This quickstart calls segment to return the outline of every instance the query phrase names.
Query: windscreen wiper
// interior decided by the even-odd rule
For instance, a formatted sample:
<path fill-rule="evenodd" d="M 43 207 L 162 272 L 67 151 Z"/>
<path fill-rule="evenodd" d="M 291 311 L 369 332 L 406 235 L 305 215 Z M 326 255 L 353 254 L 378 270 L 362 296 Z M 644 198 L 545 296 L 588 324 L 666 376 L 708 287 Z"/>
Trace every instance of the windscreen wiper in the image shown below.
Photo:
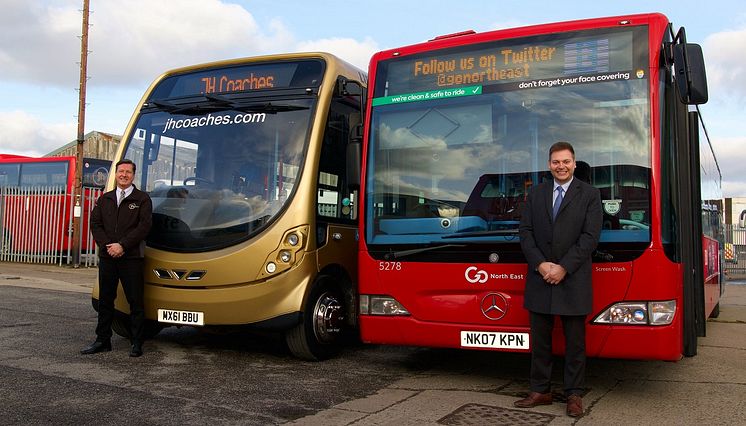
<path fill-rule="evenodd" d="M 439 245 L 431 246 L 407 250 L 396 251 L 392 251 L 386 254 L 384 258 L 388 260 L 391 259 L 397 259 L 405 257 L 424 252 L 446 248 L 453 247 L 465 247 L 465 244 L 443 244 Z"/>
<path fill-rule="evenodd" d="M 164 110 L 168 112 L 172 112 L 179 109 L 180 107 L 172 103 L 167 101 L 157 100 L 152 100 L 143 104 L 142 109 L 145 109 L 154 106 L 161 110 Z"/>
<path fill-rule="evenodd" d="M 207 101 L 203 100 L 180 103 L 176 103 L 172 101 L 162 100 L 151 100 L 143 104 L 142 110 L 154 107 L 160 110 L 175 114 L 200 114 L 206 112 L 217 111 L 235 108 L 234 104 L 228 100 L 224 98 L 211 95 L 205 95 Z"/>
<path fill-rule="evenodd" d="M 244 102 L 232 100 L 225 96 L 213 94 L 205 94 L 200 97 L 187 102 L 177 103 L 171 100 L 151 100 L 144 104 L 142 109 L 155 107 L 164 111 L 175 114 L 201 114 L 207 112 L 227 110 L 234 110 L 246 112 L 260 112 L 272 114 L 283 112 L 309 109 L 309 107 L 304 106 L 266 102 L 261 103 L 253 102 Z"/>
<path fill-rule="evenodd" d="M 204 97 L 210 101 L 211 101 L 211 105 L 216 106 L 223 106 L 229 108 L 233 108 L 237 105 L 234 102 L 227 98 L 223 96 L 212 94 L 204 94 Z"/>
<path fill-rule="evenodd" d="M 280 104 L 267 102 L 259 104 L 236 105 L 235 108 L 236 109 L 247 112 L 261 112 L 273 114 L 279 112 L 295 111 L 300 110 L 305 110 L 310 108 L 306 106 L 291 105 L 287 104 Z"/>
<path fill-rule="evenodd" d="M 519 231 L 518 229 L 503 229 L 499 230 L 493 230 L 475 231 L 452 234 L 446 235 L 441 238 L 446 239 L 467 238 L 471 237 L 494 236 L 509 236 L 518 235 Z"/>

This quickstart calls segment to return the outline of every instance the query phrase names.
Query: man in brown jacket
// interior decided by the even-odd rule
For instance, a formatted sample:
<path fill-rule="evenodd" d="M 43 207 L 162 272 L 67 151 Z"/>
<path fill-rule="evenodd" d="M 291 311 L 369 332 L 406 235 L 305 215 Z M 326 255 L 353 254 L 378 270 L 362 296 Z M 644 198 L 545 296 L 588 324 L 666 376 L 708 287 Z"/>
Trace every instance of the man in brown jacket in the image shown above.
<path fill-rule="evenodd" d="M 144 280 L 143 274 L 145 238 L 150 230 L 152 222 L 152 203 L 148 194 L 137 189 L 133 184 L 136 167 L 131 160 L 123 159 L 116 164 L 116 178 L 117 188 L 100 196 L 91 214 L 91 231 L 99 249 L 99 291 L 97 337 L 92 344 L 81 350 L 81 354 L 90 354 L 111 350 L 112 323 L 115 313 L 114 302 L 120 280 L 130 307 L 131 331 L 131 347 L 130 356 L 137 357 L 142 355 L 144 316 L 143 296 Z"/>

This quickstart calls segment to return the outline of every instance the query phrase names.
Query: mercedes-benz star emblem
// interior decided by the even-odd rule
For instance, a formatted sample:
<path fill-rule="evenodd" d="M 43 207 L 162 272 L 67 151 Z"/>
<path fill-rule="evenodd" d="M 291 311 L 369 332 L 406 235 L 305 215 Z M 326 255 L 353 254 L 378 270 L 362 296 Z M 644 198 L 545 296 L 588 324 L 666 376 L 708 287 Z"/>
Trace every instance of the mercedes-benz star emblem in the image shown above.
<path fill-rule="evenodd" d="M 481 311 L 486 318 L 492 320 L 500 320 L 507 312 L 509 307 L 509 303 L 506 297 L 500 293 L 489 293 L 481 300 Z"/>

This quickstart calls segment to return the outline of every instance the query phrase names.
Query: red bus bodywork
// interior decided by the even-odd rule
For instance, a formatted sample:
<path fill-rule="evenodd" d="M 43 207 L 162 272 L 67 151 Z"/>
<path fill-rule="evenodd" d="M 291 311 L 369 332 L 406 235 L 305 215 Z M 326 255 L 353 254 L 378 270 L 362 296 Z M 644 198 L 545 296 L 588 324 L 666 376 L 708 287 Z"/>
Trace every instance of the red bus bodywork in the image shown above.
<path fill-rule="evenodd" d="M 370 166 L 368 162 L 372 99 L 376 85 L 377 65 L 382 61 L 453 47 L 521 37 L 633 25 L 648 26 L 649 66 L 648 70 L 650 121 L 650 244 L 639 257 L 627 262 L 594 263 L 593 277 L 594 289 L 593 313 L 588 316 L 587 339 L 587 355 L 593 357 L 674 360 L 682 358 L 683 348 L 681 307 L 684 303 L 682 288 L 683 267 L 666 256 L 661 235 L 661 119 L 660 70 L 662 41 L 669 25 L 668 19 L 660 14 L 635 15 L 547 24 L 475 34 L 468 32 L 434 39 L 429 42 L 380 52 L 370 62 L 368 104 L 363 150 L 362 191 L 365 191 Z M 362 340 L 367 343 L 452 348 L 464 348 L 462 331 L 520 333 L 529 333 L 528 312 L 522 307 L 526 268 L 525 263 L 476 263 L 414 262 L 407 259 L 377 259 L 370 255 L 366 241 L 368 206 L 363 192 L 360 205 L 359 292 L 361 296 L 390 295 L 411 314 L 395 316 L 361 314 L 359 320 Z M 667 325 L 622 325 L 596 324 L 591 321 L 611 304 L 622 301 L 667 301 L 674 300 L 677 308 L 673 321 Z M 717 240 L 704 237 L 704 255 L 708 262 L 705 287 L 707 316 L 717 306 L 720 293 L 720 248 Z M 506 313 L 500 319 L 490 319 L 484 312 L 496 299 Z M 555 353 L 560 354 L 564 351 L 560 324 L 557 320 L 553 342 Z"/>
<path fill-rule="evenodd" d="M 47 157 L 37 158 L 6 154 L 0 154 L 0 190 L 2 190 L 2 205 L 0 205 L 0 217 L 2 217 L 3 255 L 12 261 L 32 261 L 49 254 L 58 254 L 72 249 L 72 220 L 74 213 L 73 193 L 76 173 L 76 157 Z M 108 177 L 111 161 L 92 159 L 84 159 L 84 182 L 81 212 L 81 251 L 87 251 L 94 248 L 94 242 L 89 236 L 89 214 Z M 29 174 L 23 173 L 23 167 L 30 165 L 50 165 L 49 171 L 34 172 Z M 7 172 L 17 167 L 15 176 Z"/>

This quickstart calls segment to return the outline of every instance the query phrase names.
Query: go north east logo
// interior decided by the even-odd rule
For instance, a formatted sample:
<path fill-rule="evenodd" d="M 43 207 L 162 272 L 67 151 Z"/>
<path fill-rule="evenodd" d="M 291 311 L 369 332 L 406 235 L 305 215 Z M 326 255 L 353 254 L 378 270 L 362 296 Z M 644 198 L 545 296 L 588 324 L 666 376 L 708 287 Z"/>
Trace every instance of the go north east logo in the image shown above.
<path fill-rule="evenodd" d="M 488 280 L 489 276 L 487 272 L 483 270 L 479 270 L 476 266 L 470 266 L 465 271 L 465 278 L 468 282 L 473 284 L 478 283 L 484 283 Z"/>
<path fill-rule="evenodd" d="M 484 284 L 489 280 L 487 279 L 500 280 L 521 281 L 525 280 L 525 274 L 507 273 L 494 273 L 490 274 L 483 270 L 479 269 L 475 266 L 471 266 L 466 269 L 464 275 L 466 281 L 472 284 Z"/>

